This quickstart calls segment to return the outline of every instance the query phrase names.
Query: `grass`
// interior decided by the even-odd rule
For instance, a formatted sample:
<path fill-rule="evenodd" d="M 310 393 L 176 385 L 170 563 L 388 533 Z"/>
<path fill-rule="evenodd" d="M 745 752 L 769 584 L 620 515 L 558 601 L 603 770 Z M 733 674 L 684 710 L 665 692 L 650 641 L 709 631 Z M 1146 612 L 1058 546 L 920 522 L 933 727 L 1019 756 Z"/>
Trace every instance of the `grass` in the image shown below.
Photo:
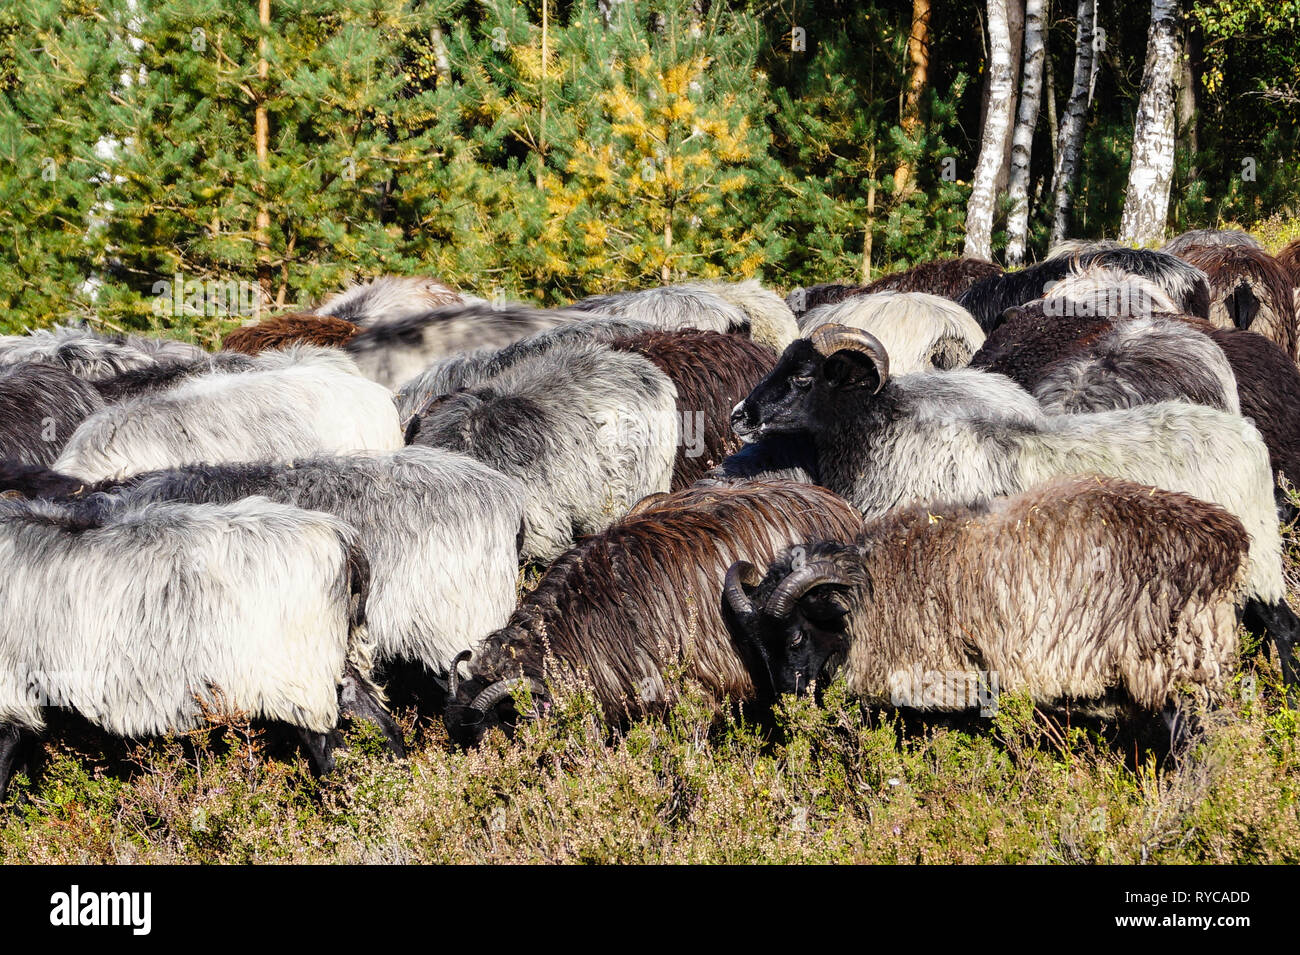
<path fill-rule="evenodd" d="M 128 744 L 73 725 L 52 732 L 32 779 L 19 775 L 0 811 L 0 863 L 536 863 L 540 862 L 1227 863 L 1300 861 L 1300 714 L 1284 706 L 1275 662 L 1248 647 L 1228 700 L 1201 716 L 1202 730 L 1187 750 L 1171 754 L 1161 720 L 1149 717 L 1127 724 L 1087 723 L 1039 711 L 1026 700 L 1003 695 L 995 717 L 931 720 L 859 707 L 837 682 L 817 701 L 786 698 L 762 725 L 737 713 L 715 719 L 688 685 L 671 711 L 613 733 L 603 725 L 590 698 L 579 692 L 561 698 L 546 721 L 524 726 L 512 742 L 497 732 L 473 753 L 453 749 L 438 719 L 397 710 L 411 753 L 405 762 L 384 757 L 377 730 L 365 723 L 353 729 L 335 775 L 317 781 L 294 747 L 235 713 L 212 712 L 210 729 L 175 738 Z M 1294 598 L 1300 555 L 1293 541 L 1287 563 Z"/>

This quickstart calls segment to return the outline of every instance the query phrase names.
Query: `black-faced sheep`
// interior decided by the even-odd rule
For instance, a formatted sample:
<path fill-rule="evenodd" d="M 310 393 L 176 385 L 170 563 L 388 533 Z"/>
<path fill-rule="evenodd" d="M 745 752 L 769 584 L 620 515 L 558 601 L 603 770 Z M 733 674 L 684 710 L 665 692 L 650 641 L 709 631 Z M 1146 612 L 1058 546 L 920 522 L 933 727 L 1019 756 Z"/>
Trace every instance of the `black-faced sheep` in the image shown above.
<path fill-rule="evenodd" d="M 973 369 L 889 377 L 888 358 L 877 339 L 855 329 L 824 325 L 811 339 L 792 343 L 775 369 L 735 411 L 732 424 L 742 438 L 755 442 L 770 434 L 805 434 L 815 450 L 819 481 L 861 508 L 869 519 L 914 501 L 941 500 L 965 504 L 1020 492 L 1060 475 L 1101 474 L 1186 493 L 1225 507 L 1242 521 L 1251 538 L 1246 594 L 1254 630 L 1263 627 L 1276 643 L 1291 680 L 1291 651 L 1300 623 L 1285 603 L 1281 544 L 1268 450 L 1256 427 L 1240 417 L 1197 405 L 1169 402 L 1101 413 L 1047 416 L 1033 398 L 1008 378 Z"/>
<path fill-rule="evenodd" d="M 343 346 L 365 376 L 393 390 L 424 370 L 432 363 L 447 356 L 484 348 L 498 348 L 546 329 L 592 316 L 572 310 L 543 310 L 516 304 L 493 305 L 485 302 L 446 305 L 430 311 L 411 314 L 370 324 Z"/>
<path fill-rule="evenodd" d="M 177 340 L 121 335 L 103 335 L 81 326 L 65 325 L 31 332 L 25 335 L 0 336 L 0 365 L 28 362 L 39 362 L 60 365 L 78 377 L 101 378 L 130 369 L 161 363 L 197 361 L 206 354 L 202 349 Z"/>
<path fill-rule="evenodd" d="M 933 503 L 900 508 L 866 525 L 856 542 L 824 541 L 796 547 L 782 555 L 761 580 L 753 564 L 738 563 L 729 571 L 725 590 L 739 634 L 765 662 L 773 692 L 804 692 L 842 665 L 850 692 L 870 702 L 928 710 L 995 709 L 998 692 L 1028 693 L 1035 702 L 1096 704 L 1115 691 L 1146 711 L 1177 705 L 1189 689 L 1207 703 L 1219 697 L 1236 668 L 1238 648 L 1235 606 L 1248 544 L 1242 523 L 1222 509 L 1188 496 L 1110 479 L 1080 478 L 1056 481 L 1009 498 L 974 506 Z"/>
<path fill-rule="evenodd" d="M 334 350 L 296 346 L 297 350 L 270 352 L 250 360 L 272 362 L 259 371 L 215 372 L 190 378 L 171 389 L 110 405 L 87 418 L 74 433 L 52 467 L 70 476 L 92 482 L 188 464 L 261 459 L 285 464 L 297 457 L 368 450 L 393 450 L 404 445 L 396 410 L 388 390 L 357 375 L 349 358 Z"/>
<path fill-rule="evenodd" d="M 343 318 L 305 313 L 291 313 L 273 317 L 236 329 L 227 335 L 221 344 L 224 350 L 253 355 L 269 349 L 275 349 L 294 344 L 304 344 L 322 347 L 341 347 L 360 332 L 359 326 Z"/>
<path fill-rule="evenodd" d="M 48 465 L 53 462 L 80 423 L 104 405 L 96 389 L 61 366 L 37 363 L 22 363 L 10 366 L 0 366 L 0 458 L 29 465 Z"/>
<path fill-rule="evenodd" d="M 102 494 L 73 503 L 0 500 L 0 563 L 7 568 L 0 603 L 0 791 L 5 791 L 22 740 L 43 730 L 45 707 L 65 707 L 117 736 L 136 737 L 195 729 L 204 725 L 204 711 L 227 708 L 297 727 L 316 771 L 329 771 L 341 712 L 351 712 L 378 721 L 395 752 L 402 743 L 372 683 L 364 618 L 369 573 L 351 529 L 332 517 L 252 498 L 224 507 L 167 503 L 136 506 Z"/>
<path fill-rule="evenodd" d="M 652 363 L 639 355 L 615 352 L 603 344 L 577 342 L 560 345 L 521 360 L 495 376 L 466 389 L 436 398 L 407 428 L 408 442 L 462 452 L 522 481 L 528 489 L 523 557 L 547 562 L 568 548 L 576 536 L 600 531 L 623 515 L 641 496 L 669 489 L 680 431 L 674 384 Z"/>
<path fill-rule="evenodd" d="M 800 332 L 805 336 L 824 324 L 840 324 L 870 332 L 882 342 L 887 350 L 895 373 L 964 367 L 985 340 L 984 332 L 966 310 L 948 298 L 921 292 L 885 292 L 853 295 L 836 304 L 823 306 L 806 313 L 800 320 Z"/>
<path fill-rule="evenodd" d="M 675 491 L 687 487 L 741 447 L 730 426 L 730 410 L 774 367 L 777 355 L 771 349 L 737 336 L 704 331 L 653 331 L 613 341 L 610 348 L 642 355 L 660 369 L 675 385 L 680 432 L 671 487 Z"/>
<path fill-rule="evenodd" d="M 751 664 L 729 634 L 722 616 L 722 584 L 728 566 L 741 559 L 765 565 L 786 546 L 803 539 L 851 539 L 861 527 L 857 512 L 833 494 L 810 485 L 778 483 L 719 488 L 693 488 L 656 501 L 602 533 L 583 540 L 553 564 L 503 628 L 488 638 L 470 661 L 470 679 L 455 686 L 445 717 L 452 739 L 469 746 L 508 718 L 511 692 L 523 681 L 541 695 L 547 675 L 574 678 L 589 685 L 611 721 L 660 710 L 672 698 L 674 671 L 699 682 L 713 705 L 746 701 L 755 695 Z"/>
<path fill-rule="evenodd" d="M 359 454 L 298 460 L 285 467 L 260 462 L 194 466 L 136 476 L 119 492 L 133 501 L 170 500 L 229 505 L 245 497 L 263 496 L 280 503 L 335 515 L 358 532 L 357 542 L 369 560 L 373 579 L 367 617 L 377 666 L 409 662 L 425 665 L 432 673 L 445 673 L 453 657 L 503 625 L 516 604 L 518 545 L 524 509 L 524 485 L 471 458 L 448 451 L 412 447 L 390 454 Z"/>
<path fill-rule="evenodd" d="M 1297 349 L 1300 345 L 1291 279 L 1276 259 L 1259 249 L 1237 246 L 1192 246 L 1179 253 L 1182 259 L 1205 272 L 1209 279 L 1212 301 L 1209 314 L 1204 316 L 1217 326 L 1253 331 L 1273 340 L 1294 360 L 1297 356 Z"/>
<path fill-rule="evenodd" d="M 386 276 L 352 286 L 329 298 L 311 311 L 314 315 L 335 317 L 363 327 L 464 302 L 467 298 L 436 278 L 421 276 L 404 277 Z"/>

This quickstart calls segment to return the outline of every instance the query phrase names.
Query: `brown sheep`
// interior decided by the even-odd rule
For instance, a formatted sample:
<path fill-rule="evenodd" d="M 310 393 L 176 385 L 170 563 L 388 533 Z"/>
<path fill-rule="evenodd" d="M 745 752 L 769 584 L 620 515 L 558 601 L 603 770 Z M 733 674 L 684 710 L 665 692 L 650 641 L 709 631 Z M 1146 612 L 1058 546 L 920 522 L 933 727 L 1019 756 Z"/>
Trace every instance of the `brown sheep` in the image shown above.
<path fill-rule="evenodd" d="M 306 344 L 327 347 L 340 347 L 357 335 L 361 329 L 353 323 L 340 318 L 306 313 L 289 313 L 236 329 L 226 336 L 222 344 L 223 350 L 255 355 L 267 349 L 277 349 L 293 344 Z"/>
<path fill-rule="evenodd" d="M 1209 279 L 1211 290 L 1211 306 L 1209 319 L 1213 325 L 1257 332 L 1274 341 L 1294 360 L 1300 346 L 1291 278 L 1278 260 L 1261 250 L 1243 246 L 1193 246 L 1178 253 L 1180 258 L 1203 271 Z"/>

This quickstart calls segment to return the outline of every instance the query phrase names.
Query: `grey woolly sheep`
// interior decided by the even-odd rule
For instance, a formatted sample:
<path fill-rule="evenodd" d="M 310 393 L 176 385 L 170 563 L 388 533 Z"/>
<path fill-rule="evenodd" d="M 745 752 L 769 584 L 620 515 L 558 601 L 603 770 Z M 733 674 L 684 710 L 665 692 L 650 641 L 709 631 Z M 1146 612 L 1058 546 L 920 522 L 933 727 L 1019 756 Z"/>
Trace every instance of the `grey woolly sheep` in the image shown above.
<path fill-rule="evenodd" d="M 101 378 L 134 368 L 163 363 L 197 361 L 207 354 L 198 347 L 176 340 L 120 335 L 103 335 L 81 326 L 63 325 L 30 332 L 25 335 L 0 336 L 0 365 L 33 362 L 61 365 L 80 378 Z"/>
<path fill-rule="evenodd" d="M 736 282 L 714 281 L 682 284 L 680 288 L 700 290 L 713 293 L 725 301 L 740 308 L 747 317 L 746 325 L 730 331 L 745 331 L 753 342 L 769 348 L 778 354 L 799 335 L 796 318 L 786 301 L 774 292 L 763 287 L 755 278 Z"/>
<path fill-rule="evenodd" d="M 463 303 L 464 296 L 436 278 L 425 276 L 385 276 L 364 283 L 356 284 L 329 298 L 312 311 L 312 315 L 338 318 L 363 327 L 412 315 L 420 314 L 449 305 Z"/>
<path fill-rule="evenodd" d="M 1236 668 L 1238 648 L 1235 607 L 1248 543 L 1243 525 L 1221 508 L 1187 496 L 1109 478 L 1060 479 L 1017 495 L 974 506 L 936 503 L 900 508 L 868 524 L 853 544 L 830 541 L 797 546 L 781 556 L 761 581 L 752 563 L 732 565 L 725 590 L 737 629 L 765 665 L 772 691 L 801 692 L 842 664 L 851 693 L 868 701 L 925 710 L 996 709 L 998 691 L 1028 693 L 1037 703 L 1102 703 L 1115 690 L 1150 712 L 1177 706 L 1189 689 L 1206 703 L 1220 697 Z"/>
<path fill-rule="evenodd" d="M 61 366 L 32 362 L 0 367 L 0 459 L 28 465 L 49 465 L 57 457 L 63 446 L 83 420 L 103 406 L 103 402 L 94 388 Z"/>
<path fill-rule="evenodd" d="M 0 560 L 7 572 L 0 595 L 0 794 L 8 783 L 21 742 L 44 728 L 43 708 L 68 708 L 115 735 L 133 737 L 191 730 L 205 725 L 204 711 L 228 708 L 297 727 L 317 772 L 329 771 L 341 711 L 379 721 L 395 751 L 401 751 L 401 738 L 385 712 L 371 680 L 364 616 L 369 573 L 351 529 L 333 517 L 250 498 L 232 505 L 128 504 L 104 494 L 74 503 L 0 500 Z"/>
<path fill-rule="evenodd" d="M 332 350 L 302 347 L 258 355 L 259 371 L 214 372 L 186 380 L 172 389 L 111 405 L 88 417 L 74 433 L 52 467 L 72 477 L 95 481 L 188 464 L 246 460 L 262 460 L 285 463 L 302 456 L 370 450 L 393 450 L 404 445 L 395 407 L 388 390 L 357 375 L 348 358 Z"/>
<path fill-rule="evenodd" d="M 1162 247 L 1162 251 L 1175 255 L 1179 255 L 1194 246 L 1242 247 L 1263 250 L 1263 246 L 1250 234 L 1238 229 L 1199 229 L 1184 232 L 1170 240 Z"/>
<path fill-rule="evenodd" d="M 725 299 L 715 290 L 697 285 L 671 285 L 637 291 L 629 291 L 588 297 L 574 304 L 573 309 L 645 322 L 656 328 L 669 330 L 692 329 L 729 333 L 748 330 L 750 318 L 743 308 Z"/>
<path fill-rule="evenodd" d="M 806 313 L 800 321 L 800 332 L 806 336 L 823 324 L 840 324 L 870 332 L 885 345 L 896 373 L 963 367 L 983 344 L 985 333 L 966 310 L 948 298 L 919 292 L 883 292 L 855 295 L 836 304 L 823 306 Z"/>
<path fill-rule="evenodd" d="M 547 562 L 565 550 L 576 536 L 598 532 L 617 519 L 646 494 L 669 489 L 679 434 L 675 387 L 647 358 L 611 351 L 606 345 L 578 342 L 559 345 L 515 363 L 497 375 L 464 390 L 437 398 L 407 429 L 408 442 L 462 452 L 524 482 L 527 495 L 523 557 Z"/>
<path fill-rule="evenodd" d="M 369 559 L 373 580 L 367 617 L 377 666 L 409 661 L 424 664 L 432 673 L 445 673 L 453 657 L 503 625 L 515 606 L 518 569 L 518 545 L 524 509 L 524 485 L 465 455 L 429 448 L 411 447 L 395 452 L 301 459 L 286 467 L 261 462 L 193 466 L 141 475 L 128 481 L 122 493 L 133 501 L 174 500 L 225 505 L 250 496 L 264 496 L 281 503 L 332 514 L 358 531 L 358 544 Z"/>

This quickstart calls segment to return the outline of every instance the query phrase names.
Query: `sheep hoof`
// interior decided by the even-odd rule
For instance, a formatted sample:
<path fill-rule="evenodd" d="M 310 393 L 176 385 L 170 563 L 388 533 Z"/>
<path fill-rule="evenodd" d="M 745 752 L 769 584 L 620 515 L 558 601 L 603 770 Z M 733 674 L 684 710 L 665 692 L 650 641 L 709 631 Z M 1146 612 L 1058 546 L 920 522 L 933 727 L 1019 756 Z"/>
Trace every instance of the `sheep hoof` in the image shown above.
<path fill-rule="evenodd" d="M 337 736 L 333 733 L 319 733 L 300 727 L 296 727 L 303 747 L 307 754 L 313 774 L 318 777 L 329 774 L 336 767 L 333 751 L 337 743 Z"/>

